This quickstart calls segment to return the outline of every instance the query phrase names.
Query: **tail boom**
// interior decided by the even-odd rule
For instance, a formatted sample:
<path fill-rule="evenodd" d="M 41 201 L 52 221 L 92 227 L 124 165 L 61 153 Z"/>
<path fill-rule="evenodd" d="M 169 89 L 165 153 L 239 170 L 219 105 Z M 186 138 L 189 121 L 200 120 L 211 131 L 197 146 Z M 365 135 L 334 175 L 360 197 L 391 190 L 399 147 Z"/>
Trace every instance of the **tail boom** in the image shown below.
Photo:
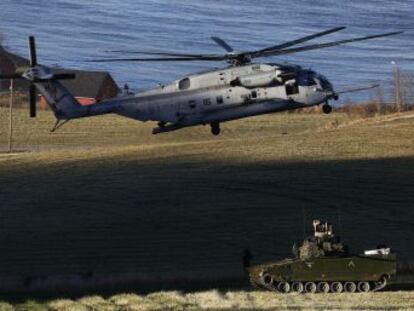
<path fill-rule="evenodd" d="M 35 82 L 35 85 L 38 90 L 46 100 L 49 106 L 58 120 L 66 120 L 86 117 L 114 112 L 114 106 L 109 103 L 100 103 L 88 106 L 81 105 L 69 91 L 58 81 L 52 80 L 47 80 L 49 81 Z"/>

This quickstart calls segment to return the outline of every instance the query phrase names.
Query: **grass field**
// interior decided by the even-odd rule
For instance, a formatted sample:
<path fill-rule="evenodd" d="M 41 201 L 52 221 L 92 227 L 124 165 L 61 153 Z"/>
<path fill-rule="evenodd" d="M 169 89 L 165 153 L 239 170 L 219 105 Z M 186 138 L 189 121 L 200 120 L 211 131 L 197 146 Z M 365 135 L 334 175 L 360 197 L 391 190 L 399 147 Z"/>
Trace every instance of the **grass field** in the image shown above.
<path fill-rule="evenodd" d="M 252 251 L 257 262 L 288 256 L 292 242 L 303 237 L 303 222 L 310 231 L 310 222 L 315 216 L 332 220 L 353 250 L 358 251 L 384 243 L 393 247 L 401 259 L 409 261 L 414 259 L 414 114 L 405 114 L 359 120 L 340 114 L 278 114 L 223 124 L 221 137 L 211 136 L 207 127 L 191 128 L 172 133 L 154 136 L 150 134 L 151 125 L 111 116 L 72 121 L 55 134 L 48 133 L 53 121 L 50 113 L 42 112 L 37 120 L 29 120 L 26 111 L 15 111 L 15 148 L 20 152 L 0 154 L 0 290 L 18 292 L 50 290 L 66 294 L 67 288 L 104 289 L 109 291 L 124 286 L 137 292 L 167 289 L 230 288 L 248 288 L 241 264 L 241 253 L 246 247 Z M 6 111 L 1 109 L 0 148 L 6 149 L 7 133 Z M 413 294 L 401 292 L 412 300 Z M 388 293 L 392 302 L 396 293 Z M 249 295 L 235 291 L 233 295 Z M 409 310 L 402 303 L 398 308 Z M 275 296 L 275 300 L 290 298 Z"/>
<path fill-rule="evenodd" d="M 41 303 L 33 301 L 13 305 L 6 303 L 0 303 L 0 310 L 8 311 L 19 310 L 79 311 L 98 310 L 113 311 L 126 310 L 130 311 L 161 310 L 168 310 L 173 311 L 178 310 L 251 310 L 332 310 L 414 310 L 414 292 L 389 292 L 373 294 L 333 294 L 299 295 L 292 294 L 286 295 L 263 292 L 256 292 L 234 291 L 222 292 L 215 290 L 196 293 L 183 293 L 175 291 L 169 292 L 159 292 L 146 295 L 126 294 L 120 294 L 105 298 L 98 296 L 88 296 L 77 299 L 57 299 Z"/>

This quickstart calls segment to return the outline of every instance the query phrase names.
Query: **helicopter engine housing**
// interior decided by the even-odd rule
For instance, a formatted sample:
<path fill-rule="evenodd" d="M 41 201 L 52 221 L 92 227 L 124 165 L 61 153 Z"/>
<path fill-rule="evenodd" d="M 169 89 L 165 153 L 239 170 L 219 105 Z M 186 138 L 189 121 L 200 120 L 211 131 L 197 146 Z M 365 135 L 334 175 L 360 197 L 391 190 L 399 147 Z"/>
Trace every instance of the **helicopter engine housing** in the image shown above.
<path fill-rule="evenodd" d="M 237 86 L 242 86 L 247 88 L 251 88 L 262 87 L 271 85 L 276 84 L 280 84 L 280 81 L 278 81 L 278 73 L 275 71 L 272 71 L 268 72 L 264 72 L 260 73 L 241 76 L 232 81 L 232 85 L 234 86 L 239 85 Z"/>

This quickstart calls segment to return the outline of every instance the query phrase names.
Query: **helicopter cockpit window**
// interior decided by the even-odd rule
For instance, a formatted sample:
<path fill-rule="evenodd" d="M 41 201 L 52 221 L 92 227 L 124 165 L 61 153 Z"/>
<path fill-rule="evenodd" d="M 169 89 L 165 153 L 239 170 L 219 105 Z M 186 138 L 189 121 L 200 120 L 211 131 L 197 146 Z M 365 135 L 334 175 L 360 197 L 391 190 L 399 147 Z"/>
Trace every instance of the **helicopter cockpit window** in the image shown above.
<path fill-rule="evenodd" d="M 312 86 L 317 84 L 314 78 L 314 76 L 313 72 L 304 72 L 298 76 L 299 80 L 298 78 L 299 85 L 306 86 Z"/>
<path fill-rule="evenodd" d="M 321 86 L 323 90 L 328 90 L 332 91 L 333 90 L 333 86 L 332 85 L 328 80 L 327 78 L 322 75 L 318 75 L 316 79 L 317 79 Z"/>
<path fill-rule="evenodd" d="M 190 88 L 190 80 L 189 78 L 185 78 L 181 80 L 180 80 L 178 84 L 178 88 L 181 90 L 184 90 Z"/>

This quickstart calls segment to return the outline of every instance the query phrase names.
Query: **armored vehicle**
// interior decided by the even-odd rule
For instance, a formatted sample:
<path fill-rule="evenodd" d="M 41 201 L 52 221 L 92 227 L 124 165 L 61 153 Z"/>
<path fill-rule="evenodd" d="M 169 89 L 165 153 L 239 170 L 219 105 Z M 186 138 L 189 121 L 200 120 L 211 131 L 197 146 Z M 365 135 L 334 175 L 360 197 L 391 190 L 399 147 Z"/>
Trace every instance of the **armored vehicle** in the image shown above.
<path fill-rule="evenodd" d="M 328 222 L 323 222 L 314 219 L 314 235 L 293 246 L 294 258 L 285 259 L 252 266 L 246 261 L 245 267 L 253 286 L 283 293 L 293 292 L 302 293 L 314 293 L 318 292 L 325 293 L 332 292 L 336 293 L 347 292 L 365 292 L 382 290 L 386 285 L 389 278 L 396 273 L 396 255 L 388 248 L 380 246 L 376 249 L 367 251 L 362 254 L 350 254 L 348 248 L 342 244 L 339 237 L 334 235 L 332 227 Z"/>

